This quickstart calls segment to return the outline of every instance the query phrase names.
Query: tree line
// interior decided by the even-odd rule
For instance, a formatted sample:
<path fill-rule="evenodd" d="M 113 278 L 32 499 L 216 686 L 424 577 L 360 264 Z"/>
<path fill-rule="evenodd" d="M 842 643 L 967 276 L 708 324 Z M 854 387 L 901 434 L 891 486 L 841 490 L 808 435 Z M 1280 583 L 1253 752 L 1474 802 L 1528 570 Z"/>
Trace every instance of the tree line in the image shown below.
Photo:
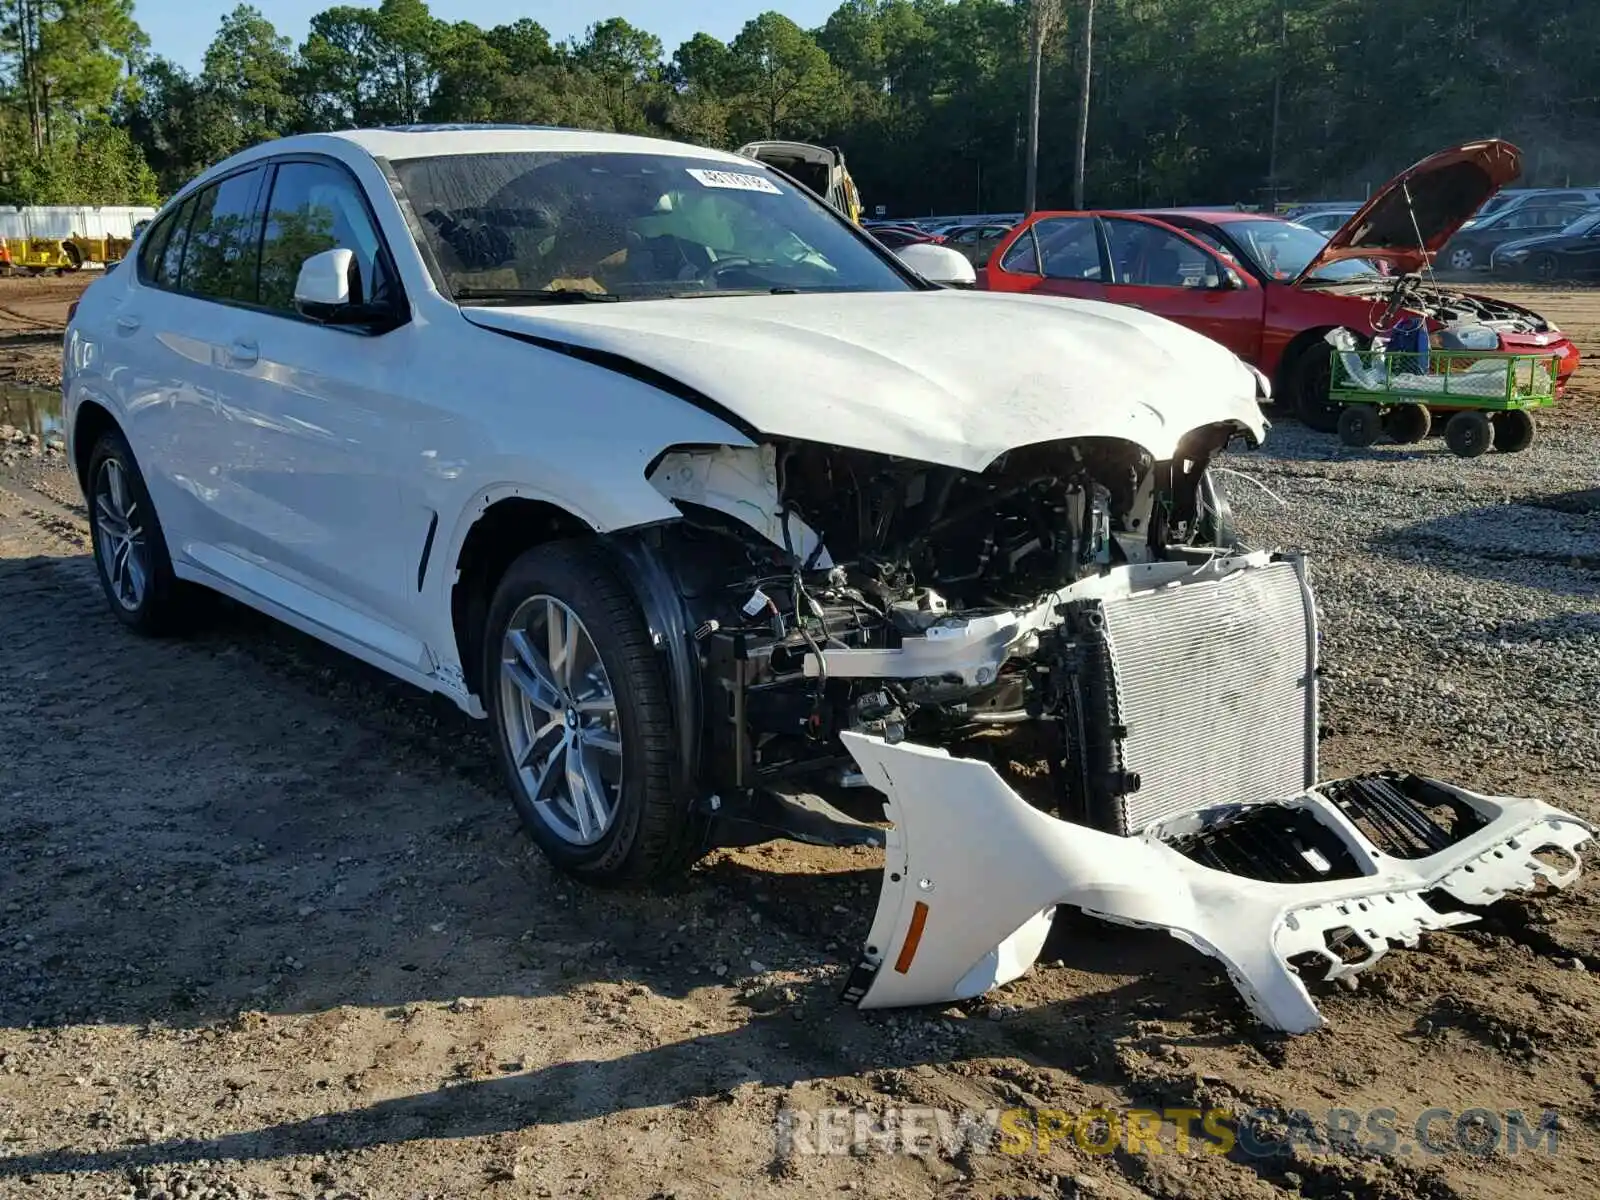
<path fill-rule="evenodd" d="M 1355 197 L 1433 148 L 1489 134 L 1510 137 L 1524 148 L 1527 183 L 1600 182 L 1600 30 L 1588 0 L 1552 0 L 1517 13 L 1487 0 L 1098 0 L 1088 28 L 1089 0 L 845 0 L 820 29 L 804 30 L 778 12 L 761 12 L 727 42 L 701 32 L 677 48 L 619 18 L 597 21 L 580 37 L 559 41 L 528 18 L 486 28 L 437 18 L 423 0 L 384 0 L 375 8 L 336 5 L 318 14 L 298 47 L 248 4 L 225 16 L 196 73 L 163 58 L 134 21 L 133 0 L 0 0 L 0 203 L 150 203 L 218 159 L 261 140 L 303 131 L 415 122 L 502 122 L 562 125 L 658 135 L 727 148 L 762 136 L 817 141 L 843 148 L 867 204 L 899 215 L 1020 209 L 1025 185 L 1031 38 L 1042 3 L 1051 8 L 1039 62 L 1038 196 L 1041 207 L 1071 203 L 1079 112 L 1087 103 L 1086 203 L 1111 206 Z"/>

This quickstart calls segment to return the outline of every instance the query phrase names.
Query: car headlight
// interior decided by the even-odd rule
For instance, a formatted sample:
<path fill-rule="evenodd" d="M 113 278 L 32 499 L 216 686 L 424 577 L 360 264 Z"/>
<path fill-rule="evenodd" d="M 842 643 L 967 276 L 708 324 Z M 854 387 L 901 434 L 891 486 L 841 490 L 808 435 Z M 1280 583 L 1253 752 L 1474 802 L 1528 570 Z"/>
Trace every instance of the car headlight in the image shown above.
<path fill-rule="evenodd" d="M 1529 251 L 1524 248 L 1508 248 L 1496 251 L 1492 257 L 1494 259 L 1515 260 L 1527 257 Z"/>

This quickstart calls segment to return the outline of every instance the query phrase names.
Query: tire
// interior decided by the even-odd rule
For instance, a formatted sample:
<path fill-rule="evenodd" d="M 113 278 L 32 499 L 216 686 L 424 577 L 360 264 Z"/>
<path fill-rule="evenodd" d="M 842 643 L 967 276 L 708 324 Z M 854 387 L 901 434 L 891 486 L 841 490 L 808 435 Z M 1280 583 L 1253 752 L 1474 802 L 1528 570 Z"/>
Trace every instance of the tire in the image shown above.
<path fill-rule="evenodd" d="M 1471 246 L 1463 246 L 1450 251 L 1449 258 L 1450 269 L 1464 272 L 1473 270 L 1477 264 L 1476 254 Z"/>
<path fill-rule="evenodd" d="M 1332 377 L 1331 347 L 1320 341 L 1306 347 L 1294 361 L 1289 371 L 1289 393 L 1292 399 L 1296 416 L 1307 427 L 1320 433 L 1331 433 L 1337 430 L 1342 406 L 1329 399 Z"/>
<path fill-rule="evenodd" d="M 90 531 L 97 574 L 113 614 L 127 627 L 145 636 L 164 636 L 180 631 L 190 618 L 192 590 L 175 577 L 162 526 L 134 456 L 121 432 L 113 429 L 102 435 L 91 453 L 86 485 Z"/>
<path fill-rule="evenodd" d="M 1459 457 L 1474 458 L 1485 454 L 1493 445 L 1493 432 L 1489 420 L 1482 412 L 1464 411 L 1453 415 L 1445 425 L 1445 440 L 1449 449 Z"/>
<path fill-rule="evenodd" d="M 1344 407 L 1338 419 L 1337 428 L 1340 439 L 1345 445 L 1355 447 L 1368 447 L 1376 443 L 1382 431 L 1382 422 L 1377 407 L 1367 404 L 1352 404 Z"/>
<path fill-rule="evenodd" d="M 1401 404 L 1393 407 L 1383 418 L 1384 431 L 1396 442 L 1403 445 L 1419 443 L 1428 437 L 1432 427 L 1431 410 L 1425 404 Z"/>
<path fill-rule="evenodd" d="M 497 586 L 485 621 L 483 692 L 504 777 L 528 834 L 558 869 L 589 884 L 638 887 L 684 871 L 705 844 L 706 821 L 692 812 L 689 798 L 675 795 L 671 780 L 675 753 L 674 724 L 663 663 L 632 594 L 597 547 L 583 542 L 554 542 L 528 551 L 513 563 Z M 572 653 L 551 653 L 550 627 L 556 627 L 558 644 L 570 626 Z"/>
<path fill-rule="evenodd" d="M 1522 410 L 1512 410 L 1496 414 L 1491 421 L 1494 451 L 1502 453 L 1519 453 L 1529 448 L 1536 438 L 1536 424 L 1531 414 Z"/>
<path fill-rule="evenodd" d="M 1537 282 L 1548 283 L 1557 279 L 1560 272 L 1559 262 L 1553 255 L 1546 253 L 1538 256 L 1529 264 L 1531 275 Z"/>

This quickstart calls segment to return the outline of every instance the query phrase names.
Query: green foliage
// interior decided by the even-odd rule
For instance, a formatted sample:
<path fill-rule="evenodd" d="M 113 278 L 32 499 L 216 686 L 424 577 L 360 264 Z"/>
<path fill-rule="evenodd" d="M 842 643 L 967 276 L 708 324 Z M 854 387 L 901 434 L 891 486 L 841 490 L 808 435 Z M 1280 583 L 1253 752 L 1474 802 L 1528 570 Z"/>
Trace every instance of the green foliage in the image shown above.
<path fill-rule="evenodd" d="M 0 184 L 0 203 L 23 205 L 94 205 L 155 204 L 158 199 L 158 180 L 127 130 L 100 120 L 75 131 L 75 137 L 58 137 L 38 153 L 17 153 Z"/>
<path fill-rule="evenodd" d="M 819 30 L 805 31 L 777 12 L 760 13 L 728 44 L 702 32 L 675 49 L 621 18 L 597 19 L 581 36 L 559 44 L 528 18 L 490 28 L 439 19 L 424 0 L 335 5 L 316 15 L 304 43 L 294 48 L 256 7 L 241 6 L 225 17 L 198 75 L 146 54 L 130 0 L 0 0 L 0 170 L 11 195 L 82 194 L 75 157 L 109 154 L 102 130 L 108 117 L 169 191 L 207 165 L 260 140 L 298 131 L 414 121 L 522 122 L 657 134 L 725 147 L 763 136 L 820 141 L 844 148 L 866 201 L 902 213 L 1016 209 L 1023 191 L 1029 12 L 1035 0 L 844 0 Z M 1528 183 L 1600 180 L 1600 31 L 1591 0 L 1549 0 L 1518 18 L 1488 0 L 1098 0 L 1088 140 L 1087 202 L 1100 206 L 1258 201 L 1269 196 L 1274 90 L 1280 94 L 1276 181 L 1286 196 L 1354 196 L 1436 147 L 1485 135 L 1509 136 L 1525 148 Z M 1047 42 L 1042 74 L 1039 203 L 1060 206 L 1070 199 L 1082 0 L 1059 0 L 1062 17 Z M 105 177 L 128 189 L 147 186 L 131 161 Z"/>

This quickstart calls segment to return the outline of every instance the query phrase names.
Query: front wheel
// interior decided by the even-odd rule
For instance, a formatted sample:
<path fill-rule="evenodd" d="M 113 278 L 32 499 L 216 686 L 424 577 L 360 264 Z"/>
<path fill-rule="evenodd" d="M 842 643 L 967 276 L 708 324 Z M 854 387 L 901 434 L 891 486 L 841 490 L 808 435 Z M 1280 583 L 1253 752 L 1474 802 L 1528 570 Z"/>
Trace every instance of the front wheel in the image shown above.
<path fill-rule="evenodd" d="M 1459 457 L 1472 458 L 1485 454 L 1493 445 L 1493 434 L 1489 419 L 1480 411 L 1460 411 L 1451 417 L 1445 425 L 1445 441 L 1450 450 Z"/>
<path fill-rule="evenodd" d="M 634 598 L 596 546 L 562 541 L 530 550 L 514 562 L 500 582 L 490 606 L 484 642 L 483 689 L 503 771 L 518 812 L 531 837 L 556 866 L 586 883 L 637 886 L 682 870 L 704 843 L 704 824 L 673 789 L 674 726 L 663 665 Z"/>
<path fill-rule="evenodd" d="M 1298 418 L 1306 426 L 1320 433 L 1331 433 L 1337 430 L 1342 406 L 1330 399 L 1332 379 L 1332 348 L 1325 343 L 1319 342 L 1310 345 L 1296 358 L 1289 372 L 1289 392 Z"/>
<path fill-rule="evenodd" d="M 1369 447 L 1376 443 L 1382 431 L 1382 423 L 1379 411 L 1373 404 L 1352 404 L 1345 407 L 1338 420 L 1338 432 L 1341 440 L 1345 445 L 1355 447 Z"/>
<path fill-rule="evenodd" d="M 1477 264 L 1476 256 L 1473 248 L 1463 246 L 1451 250 L 1449 260 L 1451 268 L 1458 271 L 1471 271 Z"/>

